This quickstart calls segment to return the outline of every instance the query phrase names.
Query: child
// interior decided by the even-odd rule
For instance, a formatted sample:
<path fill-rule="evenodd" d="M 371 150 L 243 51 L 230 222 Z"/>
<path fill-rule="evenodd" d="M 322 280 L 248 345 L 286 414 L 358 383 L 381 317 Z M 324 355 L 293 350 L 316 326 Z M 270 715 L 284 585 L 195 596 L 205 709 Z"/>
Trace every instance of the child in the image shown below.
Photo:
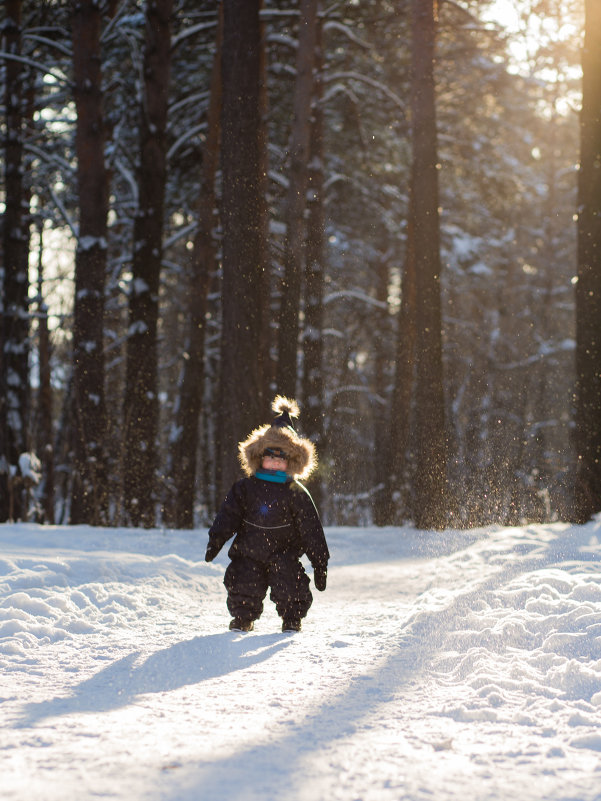
<path fill-rule="evenodd" d="M 329 553 L 323 529 L 311 495 L 296 478 L 306 479 L 317 465 L 314 444 L 299 436 L 293 428 L 291 417 L 298 417 L 299 411 L 296 401 L 277 396 L 271 407 L 277 416 L 271 424 L 258 428 L 244 441 L 239 444 L 239 458 L 246 476 L 233 485 L 209 531 L 209 540 L 205 559 L 209 562 L 215 558 L 227 540 L 236 535 L 227 555 L 232 559 L 225 572 L 224 583 L 228 593 L 227 606 L 233 618 L 228 628 L 239 631 L 251 631 L 263 610 L 263 601 L 270 587 L 270 597 L 283 621 L 282 631 L 299 631 L 313 600 L 307 576 L 299 558 L 305 553 L 314 569 L 314 584 L 319 591 L 325 591 Z"/>

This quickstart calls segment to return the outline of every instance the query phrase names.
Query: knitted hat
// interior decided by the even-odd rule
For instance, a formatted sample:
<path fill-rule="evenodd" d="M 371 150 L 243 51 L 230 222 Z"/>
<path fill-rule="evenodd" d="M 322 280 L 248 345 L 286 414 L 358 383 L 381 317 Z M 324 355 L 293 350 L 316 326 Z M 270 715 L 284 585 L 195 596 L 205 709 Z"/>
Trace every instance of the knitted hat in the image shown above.
<path fill-rule="evenodd" d="M 292 419 L 299 416 L 299 408 L 296 401 L 282 396 L 277 396 L 272 403 L 272 410 L 276 415 L 272 423 L 256 429 L 251 433 L 247 439 L 239 443 L 239 457 L 242 468 L 247 476 L 252 476 L 261 466 L 264 453 L 266 449 L 280 449 L 287 457 L 287 472 L 291 475 L 300 479 L 306 479 L 313 471 L 317 464 L 317 457 L 315 447 L 311 441 L 298 435 L 294 428 Z"/>

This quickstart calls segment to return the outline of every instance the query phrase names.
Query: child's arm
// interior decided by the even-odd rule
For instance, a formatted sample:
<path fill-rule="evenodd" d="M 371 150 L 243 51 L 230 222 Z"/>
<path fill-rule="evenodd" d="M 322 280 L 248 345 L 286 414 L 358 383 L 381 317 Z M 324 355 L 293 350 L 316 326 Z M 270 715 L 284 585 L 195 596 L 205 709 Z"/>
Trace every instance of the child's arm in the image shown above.
<path fill-rule="evenodd" d="M 205 561 L 210 562 L 216 557 L 227 540 L 231 538 L 236 532 L 241 522 L 243 516 L 242 511 L 242 502 L 240 482 L 237 482 L 231 489 L 227 495 L 209 531 L 209 540 L 206 551 Z"/>
<path fill-rule="evenodd" d="M 297 489 L 295 495 L 294 512 L 295 522 L 300 534 L 304 550 L 314 570 L 314 582 L 317 590 L 324 591 L 327 583 L 327 567 L 330 556 L 323 528 L 316 508 L 310 493 L 300 483 L 296 481 Z"/>

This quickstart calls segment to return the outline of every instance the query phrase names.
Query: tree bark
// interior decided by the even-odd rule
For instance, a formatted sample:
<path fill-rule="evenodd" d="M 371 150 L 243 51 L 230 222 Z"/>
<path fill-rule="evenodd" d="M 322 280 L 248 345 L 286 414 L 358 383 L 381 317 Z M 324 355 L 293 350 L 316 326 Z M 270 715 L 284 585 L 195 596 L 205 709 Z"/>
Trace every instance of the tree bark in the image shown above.
<path fill-rule="evenodd" d="M 378 526 L 389 524 L 392 514 L 392 491 L 390 477 L 391 447 L 393 446 L 390 420 L 385 412 L 388 407 L 385 401 L 389 379 L 386 366 L 389 362 L 384 345 L 388 341 L 389 317 L 388 301 L 390 280 L 389 260 L 390 250 L 381 250 L 373 263 L 375 294 L 379 307 L 373 318 L 376 332 L 373 374 L 373 403 L 375 408 L 374 421 L 374 474 L 375 487 L 372 497 L 373 521 Z M 386 238 L 385 233 L 382 238 L 382 247 L 386 248 Z"/>
<path fill-rule="evenodd" d="M 26 212 L 29 204 L 23 181 L 23 140 L 26 99 L 25 94 L 25 71 L 19 59 L 5 58 L 5 111 L 6 115 L 5 138 L 5 208 L 3 224 L 3 245 L 4 265 L 2 314 L 0 337 L 0 521 L 9 518 L 9 496 L 11 492 L 11 474 L 16 470 L 20 454 L 26 450 L 27 415 L 29 404 L 29 384 L 28 363 L 29 341 L 28 280 L 27 260 L 28 224 Z M 21 52 L 21 0 L 7 0 L 4 30 L 4 48 L 7 53 L 18 57 Z M 21 517 L 20 492 L 13 497 L 13 515 L 17 518 Z"/>
<path fill-rule="evenodd" d="M 325 231 L 324 194 L 324 125 L 322 99 L 323 91 L 321 72 L 323 64 L 322 55 L 322 34 L 318 3 L 316 7 L 315 60 L 313 69 L 315 74 L 311 121 L 308 172 L 308 213 L 306 234 L 305 297 L 305 321 L 303 337 L 304 360 L 303 365 L 303 431 L 315 444 L 319 456 L 323 444 L 324 430 L 323 332 L 323 301 L 325 281 L 324 266 Z M 319 469 L 311 489 L 315 504 L 320 508 L 323 491 Z"/>
<path fill-rule="evenodd" d="M 180 528 L 192 528 L 194 524 L 194 510 L 199 432 L 199 421 L 202 407 L 204 374 L 206 316 L 208 308 L 208 296 L 211 274 L 216 265 L 216 254 L 212 231 L 214 224 L 215 194 L 215 178 L 218 166 L 221 125 L 221 69 L 223 26 L 222 6 L 220 6 L 217 42 L 211 82 L 210 100 L 207 118 L 207 135 L 204 147 L 200 182 L 198 212 L 198 225 L 193 244 L 187 313 L 189 326 L 181 387 L 171 448 L 169 474 L 173 476 L 174 498 L 166 510 L 166 520 Z"/>
<path fill-rule="evenodd" d="M 75 428 L 74 463 L 70 518 L 72 523 L 100 524 L 105 522 L 107 502 L 104 444 L 106 421 L 104 386 L 103 321 L 107 242 L 107 179 L 104 158 L 105 129 L 101 83 L 101 11 L 95 0 L 82 0 L 72 5 L 72 34 L 74 77 L 74 95 L 77 111 L 76 141 L 78 194 L 80 215 L 78 244 L 76 253 L 73 340 L 73 424 Z"/>
<path fill-rule="evenodd" d="M 290 161 L 285 209 L 286 235 L 284 245 L 284 278 L 279 317 L 277 385 L 279 392 L 291 397 L 296 394 L 297 376 L 297 358 L 299 339 L 299 318 L 305 220 L 306 196 L 308 180 L 308 162 L 311 130 L 310 121 L 314 82 L 317 22 L 317 0 L 300 0 L 300 22 L 296 66 L 296 78 L 293 102 L 293 116 L 289 150 Z"/>
<path fill-rule="evenodd" d="M 265 227 L 261 212 L 264 207 L 262 170 L 266 161 L 262 152 L 260 81 L 262 36 L 259 16 L 261 0 L 223 0 L 224 28 L 222 70 L 222 145 L 221 149 L 223 246 L 222 251 L 222 331 L 219 399 L 216 490 L 218 503 L 238 474 L 237 443 L 260 423 L 262 404 L 261 363 L 268 356 L 261 351 L 261 324 L 265 299 L 261 278 L 266 256 Z"/>
<path fill-rule="evenodd" d="M 277 364 L 275 350 L 272 346 L 274 335 L 272 331 L 272 312 L 271 307 L 273 290 L 272 269 L 269 246 L 269 224 L 268 183 L 269 161 L 268 150 L 269 136 L 267 125 L 269 110 L 269 100 L 267 80 L 268 64 L 265 23 L 261 20 L 260 25 L 261 42 L 259 70 L 259 111 L 261 123 L 259 131 L 259 151 L 261 162 L 259 169 L 259 197 L 260 205 L 257 210 L 262 229 L 260 236 L 264 251 L 261 275 L 261 291 L 263 299 L 260 308 L 260 341 L 259 348 L 261 355 L 259 362 L 262 413 L 271 414 L 271 396 L 269 389 L 275 385 Z"/>
<path fill-rule="evenodd" d="M 54 475 L 53 430 L 52 426 L 53 416 L 51 377 L 51 345 L 48 321 L 48 307 L 44 300 L 43 230 L 43 220 L 40 220 L 39 229 L 38 288 L 38 343 L 39 377 L 38 404 L 37 414 L 38 420 L 37 452 L 40 456 L 43 467 L 43 478 L 40 501 L 43 514 L 43 522 L 50 524 L 55 524 L 54 505 Z"/>
<path fill-rule="evenodd" d="M 144 84 L 140 117 L 140 167 L 138 177 L 139 208 L 134 223 L 134 248 L 129 303 L 129 325 L 127 345 L 126 385 L 124 405 L 124 463 L 123 467 L 124 507 L 126 521 L 132 525 L 149 527 L 156 524 L 156 473 L 158 465 L 157 441 L 159 424 L 157 331 L 159 311 L 159 289 L 163 247 L 162 243 L 166 170 L 166 135 L 170 60 L 171 16 L 173 0 L 149 0 L 146 11 L 144 65 Z"/>
<path fill-rule="evenodd" d="M 413 157 L 410 204 L 410 223 L 413 227 L 416 273 L 417 323 L 416 362 L 416 439 L 417 459 L 414 490 L 414 519 L 418 528 L 441 528 L 445 526 L 447 497 L 446 476 L 447 445 L 446 441 L 443 386 L 440 274 L 441 270 L 440 251 L 437 139 L 435 106 L 434 59 L 436 20 L 434 0 L 412 0 L 412 81 L 411 96 Z"/>
<path fill-rule="evenodd" d="M 580 125 L 581 152 L 578 188 L 578 279 L 576 287 L 576 385 L 575 392 L 576 424 L 575 441 L 578 457 L 575 482 L 574 517 L 577 522 L 584 522 L 601 509 L 601 170 L 599 166 L 601 162 L 601 5 L 595 0 L 585 0 L 585 39 L 582 53 L 583 91 Z"/>
<path fill-rule="evenodd" d="M 399 314 L 395 353 L 395 368 L 387 446 L 385 451 L 386 474 L 381 502 L 383 508 L 379 510 L 377 517 L 379 524 L 398 524 L 401 513 L 406 518 L 413 514 L 413 509 L 405 487 L 408 476 L 407 451 L 410 439 L 413 404 L 416 388 L 417 308 L 417 286 L 414 220 L 410 210 L 408 225 L 405 262 L 401 282 L 401 306 Z M 410 199 L 413 192 L 410 187 Z"/>

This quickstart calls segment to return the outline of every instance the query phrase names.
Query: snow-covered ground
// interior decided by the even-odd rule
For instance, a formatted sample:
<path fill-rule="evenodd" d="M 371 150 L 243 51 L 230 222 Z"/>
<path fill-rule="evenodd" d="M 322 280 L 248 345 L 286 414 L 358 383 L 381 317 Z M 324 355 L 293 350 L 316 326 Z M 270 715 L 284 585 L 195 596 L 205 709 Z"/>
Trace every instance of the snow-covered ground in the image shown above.
<path fill-rule="evenodd" d="M 419 801 L 477 801 L 481 799 L 601 801 L 601 521 L 583 526 L 554 525 L 439 533 L 402 529 L 328 529 L 332 558 L 327 592 L 317 594 L 301 634 L 284 634 L 270 602 L 252 634 L 229 633 L 222 576 L 227 556 L 207 566 L 203 560 L 207 533 L 0 525 L 0 796 L 3 801 L 86 801 L 93 798 L 186 801 Z"/>

